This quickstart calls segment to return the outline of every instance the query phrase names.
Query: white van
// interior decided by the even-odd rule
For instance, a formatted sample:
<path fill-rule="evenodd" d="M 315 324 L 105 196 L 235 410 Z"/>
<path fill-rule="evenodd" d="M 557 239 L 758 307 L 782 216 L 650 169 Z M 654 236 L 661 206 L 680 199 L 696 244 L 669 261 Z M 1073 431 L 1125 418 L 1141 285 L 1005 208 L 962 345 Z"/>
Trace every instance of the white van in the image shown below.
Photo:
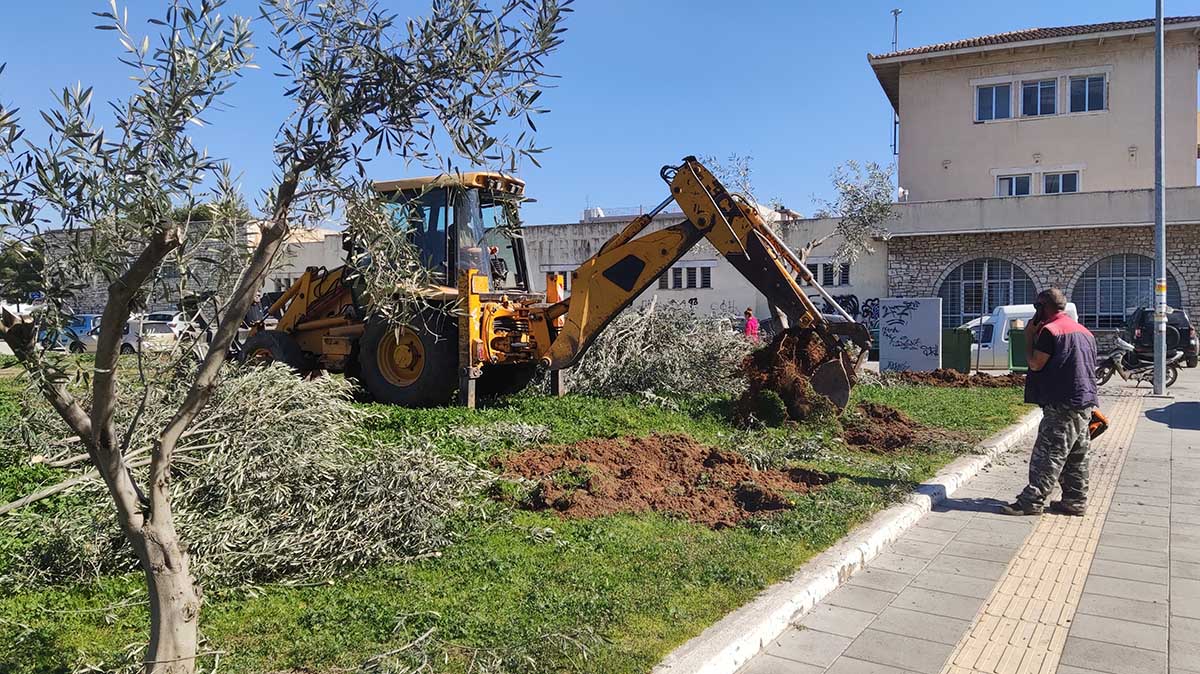
<path fill-rule="evenodd" d="M 1023 329 L 1036 312 L 1032 304 L 998 305 L 991 314 L 965 323 L 960 328 L 970 329 L 972 333 L 971 359 L 970 368 L 975 369 L 1009 369 L 1009 329 Z M 1075 303 L 1068 303 L 1066 313 L 1075 320 L 1079 319 Z"/>

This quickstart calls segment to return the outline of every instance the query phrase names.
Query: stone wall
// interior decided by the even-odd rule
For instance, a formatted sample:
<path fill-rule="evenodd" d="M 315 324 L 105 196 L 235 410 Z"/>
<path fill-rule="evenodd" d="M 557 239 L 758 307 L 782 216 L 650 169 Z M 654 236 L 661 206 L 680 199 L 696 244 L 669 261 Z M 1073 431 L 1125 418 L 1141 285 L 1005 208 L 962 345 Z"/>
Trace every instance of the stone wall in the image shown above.
<path fill-rule="evenodd" d="M 1039 290 L 1053 285 L 1060 288 L 1070 297 L 1077 280 L 1087 268 L 1102 258 L 1119 253 L 1135 253 L 1151 257 L 1155 256 L 1151 226 L 1080 228 L 1015 232 L 893 237 L 888 244 L 888 289 L 891 296 L 935 296 L 943 278 L 964 262 L 981 257 L 991 257 L 1007 260 L 1024 269 Z M 1200 225 L 1188 224 L 1167 227 L 1168 269 L 1180 285 L 1183 306 L 1193 317 L 1200 315 Z"/>

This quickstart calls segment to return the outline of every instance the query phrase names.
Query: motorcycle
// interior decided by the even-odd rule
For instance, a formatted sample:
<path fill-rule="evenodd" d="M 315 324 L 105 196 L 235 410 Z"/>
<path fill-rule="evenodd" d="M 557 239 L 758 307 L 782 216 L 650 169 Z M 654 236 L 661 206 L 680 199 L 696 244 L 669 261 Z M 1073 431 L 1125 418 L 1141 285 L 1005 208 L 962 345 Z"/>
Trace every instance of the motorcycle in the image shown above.
<path fill-rule="evenodd" d="M 1125 381 L 1153 383 L 1154 364 L 1152 360 L 1143 360 L 1136 355 L 1135 346 L 1118 337 L 1115 348 L 1097 365 L 1095 376 L 1097 385 L 1105 385 L 1115 372 Z M 1166 387 L 1172 386 L 1179 376 L 1179 363 L 1184 355 L 1182 351 L 1176 351 L 1168 356 L 1166 364 Z"/>

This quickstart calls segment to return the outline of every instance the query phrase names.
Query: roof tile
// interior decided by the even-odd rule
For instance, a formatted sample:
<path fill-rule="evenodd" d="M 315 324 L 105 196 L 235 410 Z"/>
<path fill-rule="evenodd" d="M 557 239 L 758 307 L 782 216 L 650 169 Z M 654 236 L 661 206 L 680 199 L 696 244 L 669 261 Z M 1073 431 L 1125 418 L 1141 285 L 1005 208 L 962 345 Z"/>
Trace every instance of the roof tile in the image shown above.
<path fill-rule="evenodd" d="M 1032 28 L 970 38 L 937 44 L 918 47 L 877 55 L 867 55 L 872 59 L 882 59 L 1012 43 L 1054 38 L 1154 27 L 1155 19 L 1138 20 L 1043 28 Z M 1178 17 L 1167 17 L 1163 20 L 1165 25 L 1200 22 L 1200 16 L 1182 16 Z"/>

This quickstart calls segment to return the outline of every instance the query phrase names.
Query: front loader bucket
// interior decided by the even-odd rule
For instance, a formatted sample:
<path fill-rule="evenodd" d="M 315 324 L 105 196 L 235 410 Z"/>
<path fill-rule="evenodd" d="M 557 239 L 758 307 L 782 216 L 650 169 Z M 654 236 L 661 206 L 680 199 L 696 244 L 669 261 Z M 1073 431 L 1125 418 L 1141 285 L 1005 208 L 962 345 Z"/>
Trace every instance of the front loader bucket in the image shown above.
<path fill-rule="evenodd" d="M 850 377 L 844 364 L 844 359 L 839 358 L 825 362 L 816 368 L 810 378 L 810 385 L 815 393 L 825 396 L 837 409 L 839 413 L 845 409 L 849 402 L 851 387 Z"/>

